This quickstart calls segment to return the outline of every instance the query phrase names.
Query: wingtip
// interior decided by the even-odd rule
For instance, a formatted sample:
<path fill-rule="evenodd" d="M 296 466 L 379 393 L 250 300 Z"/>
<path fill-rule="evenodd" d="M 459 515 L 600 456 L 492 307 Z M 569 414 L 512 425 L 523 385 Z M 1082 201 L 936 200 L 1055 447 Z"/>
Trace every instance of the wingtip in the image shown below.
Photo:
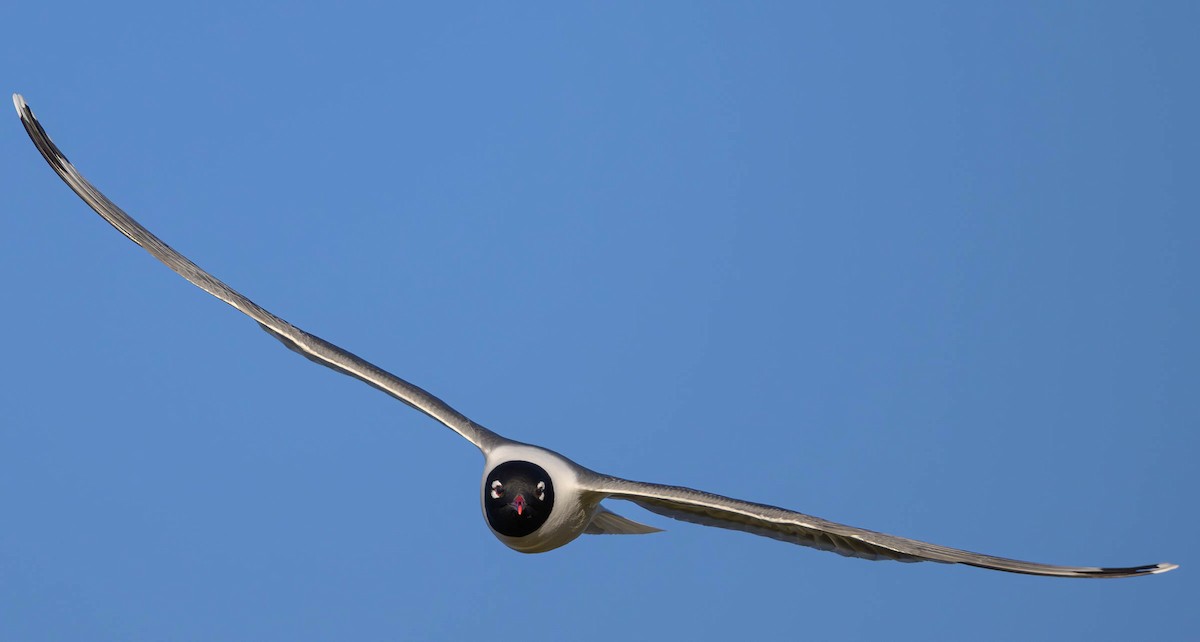
<path fill-rule="evenodd" d="M 1108 572 L 1099 576 L 1102 577 L 1107 576 L 1118 577 L 1132 577 L 1150 575 L 1164 573 L 1178 568 L 1178 565 L 1173 563 L 1160 563 L 1125 569 L 1100 569 Z"/>
<path fill-rule="evenodd" d="M 15 109 L 19 115 L 23 115 L 23 110 L 28 107 L 27 106 L 24 99 L 21 94 L 15 92 L 12 96 Z"/>
<path fill-rule="evenodd" d="M 1150 574 L 1155 574 L 1164 573 L 1176 569 L 1180 566 L 1178 564 L 1170 563 L 1160 563 L 1155 565 L 1154 569 L 1149 571 Z"/>

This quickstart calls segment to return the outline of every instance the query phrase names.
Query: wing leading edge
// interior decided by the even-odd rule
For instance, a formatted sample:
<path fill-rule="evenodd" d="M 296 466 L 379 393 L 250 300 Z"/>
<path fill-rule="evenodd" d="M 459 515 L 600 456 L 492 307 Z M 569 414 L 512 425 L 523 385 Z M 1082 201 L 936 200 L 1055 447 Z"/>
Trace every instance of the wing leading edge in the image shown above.
<path fill-rule="evenodd" d="M 740 531 L 857 558 L 909 562 L 929 561 L 964 564 L 984 568 L 1024 574 L 1065 577 L 1110 578 L 1130 577 L 1160 573 L 1177 568 L 1176 564 L 1164 563 L 1130 567 L 1082 567 L 1041 564 L 976 553 L 844 525 L 781 508 L 734 499 L 688 488 L 644 483 L 605 476 L 594 482 L 589 489 L 615 498 L 631 501 L 652 512 L 682 521 Z"/>
<path fill-rule="evenodd" d="M 259 306 L 198 266 L 155 236 L 106 197 L 79 173 L 52 141 L 21 96 L 13 94 L 14 105 L 31 140 L 55 172 L 80 198 L 113 227 L 191 283 L 248 316 L 288 348 L 317 363 L 365 382 L 433 418 L 468 440 L 486 454 L 493 447 L 508 440 L 475 423 L 432 394 L 325 340 L 301 330 Z"/>

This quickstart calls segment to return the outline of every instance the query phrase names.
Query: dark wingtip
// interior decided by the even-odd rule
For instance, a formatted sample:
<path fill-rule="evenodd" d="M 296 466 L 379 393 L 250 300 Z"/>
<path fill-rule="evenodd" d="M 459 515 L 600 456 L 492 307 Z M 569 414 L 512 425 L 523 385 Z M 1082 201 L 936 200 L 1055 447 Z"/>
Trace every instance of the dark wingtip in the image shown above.
<path fill-rule="evenodd" d="M 1089 569 L 1078 576 L 1084 577 L 1113 578 L 1135 577 L 1163 573 L 1179 568 L 1177 564 L 1169 563 L 1159 563 L 1132 567 L 1104 567 Z"/>
<path fill-rule="evenodd" d="M 1083 578 L 1096 578 L 1100 579 L 1138 577 L 1163 573 L 1176 569 L 1179 565 L 1171 563 L 1163 563 L 1144 565 L 1132 567 L 1081 567 L 1059 566 L 1025 563 L 1018 562 L 1014 565 L 1002 565 L 964 561 L 960 563 L 983 568 L 1030 575 Z"/>
<path fill-rule="evenodd" d="M 1178 568 L 1178 564 L 1168 563 L 1160 563 L 1128 568 L 1104 568 L 1098 569 L 1097 575 L 1102 576 L 1116 576 L 1125 577 L 1146 575 L 1162 573 Z"/>
<path fill-rule="evenodd" d="M 70 165 L 70 161 L 57 147 L 50 138 L 34 115 L 31 109 L 19 93 L 13 93 L 13 104 L 28 134 L 44 157 L 61 175 L 66 165 Z"/>

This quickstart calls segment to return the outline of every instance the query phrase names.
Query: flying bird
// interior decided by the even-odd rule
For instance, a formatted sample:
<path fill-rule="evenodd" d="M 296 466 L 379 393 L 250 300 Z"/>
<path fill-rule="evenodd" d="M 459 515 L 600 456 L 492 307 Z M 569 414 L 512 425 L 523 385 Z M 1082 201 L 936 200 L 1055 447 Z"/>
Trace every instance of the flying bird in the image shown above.
<path fill-rule="evenodd" d="M 563 546 L 584 534 L 647 534 L 661 530 L 618 515 L 601 504 L 606 499 L 627 500 L 657 514 L 682 521 L 740 531 L 857 558 L 909 562 L 928 561 L 967 565 L 1009 572 L 1059 577 L 1116 578 L 1162 573 L 1177 568 L 1177 564 L 1163 563 L 1129 567 L 1084 567 L 1041 564 L 971 552 L 840 524 L 786 509 L 736 499 L 683 487 L 639 482 L 598 473 L 548 449 L 511 440 L 477 424 L 429 392 L 333 344 L 296 327 L 254 303 L 186 258 L 144 228 L 85 179 L 51 140 L 22 97 L 14 93 L 13 103 L 31 140 L 54 171 L 87 204 L 116 229 L 193 284 L 250 317 L 285 346 L 316 363 L 361 380 L 438 421 L 478 448 L 485 457 L 480 495 L 482 510 L 490 531 L 506 546 L 523 553 L 540 553 Z"/>

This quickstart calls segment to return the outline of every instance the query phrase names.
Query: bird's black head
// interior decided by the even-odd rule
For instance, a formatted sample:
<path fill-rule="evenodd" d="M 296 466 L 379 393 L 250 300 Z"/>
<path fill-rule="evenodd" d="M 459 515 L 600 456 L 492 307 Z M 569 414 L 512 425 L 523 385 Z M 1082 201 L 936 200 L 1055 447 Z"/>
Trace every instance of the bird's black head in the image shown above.
<path fill-rule="evenodd" d="M 549 475 L 541 466 L 525 461 L 508 461 L 495 467 L 485 478 L 482 490 L 486 517 L 493 530 L 503 535 L 511 537 L 522 537 L 533 533 L 549 518 L 554 502 L 554 489 Z"/>

